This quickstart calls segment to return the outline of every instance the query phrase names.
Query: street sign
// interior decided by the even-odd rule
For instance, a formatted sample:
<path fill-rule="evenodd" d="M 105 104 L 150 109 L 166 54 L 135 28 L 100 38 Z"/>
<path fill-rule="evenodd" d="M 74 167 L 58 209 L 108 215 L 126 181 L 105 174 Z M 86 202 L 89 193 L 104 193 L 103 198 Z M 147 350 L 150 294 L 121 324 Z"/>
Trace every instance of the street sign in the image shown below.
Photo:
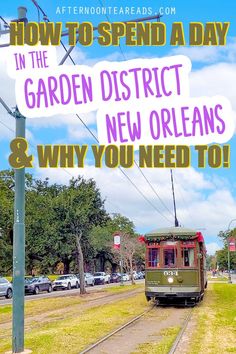
<path fill-rule="evenodd" d="M 114 247 L 115 249 L 119 249 L 120 247 L 120 235 L 114 235 Z"/>
<path fill-rule="evenodd" d="M 230 237 L 229 240 L 229 251 L 232 252 L 236 251 L 236 238 L 234 237 Z"/>

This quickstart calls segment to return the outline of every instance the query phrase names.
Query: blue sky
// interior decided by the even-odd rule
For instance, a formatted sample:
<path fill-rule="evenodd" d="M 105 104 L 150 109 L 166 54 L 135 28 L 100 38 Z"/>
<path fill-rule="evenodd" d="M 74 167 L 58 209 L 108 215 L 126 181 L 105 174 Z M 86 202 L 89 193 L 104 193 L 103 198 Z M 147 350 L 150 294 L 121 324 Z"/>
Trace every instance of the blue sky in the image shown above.
<path fill-rule="evenodd" d="M 125 59 L 161 57 L 178 54 L 187 55 L 192 61 L 192 72 L 190 76 L 190 84 L 191 96 L 212 96 L 218 94 L 226 96 L 231 102 L 234 117 L 236 120 L 236 91 L 235 87 L 236 75 L 236 56 L 235 17 L 236 5 L 234 1 L 228 1 L 224 3 L 213 1 L 202 1 L 194 2 L 173 0 L 156 2 L 152 1 L 130 1 L 127 6 L 127 1 L 119 1 L 97 0 L 90 1 L 64 0 L 52 1 L 38 0 L 39 4 L 46 13 L 51 21 L 76 21 L 80 22 L 89 21 L 96 25 L 100 22 L 108 20 L 104 15 L 96 15 L 74 14 L 73 11 L 85 11 L 85 7 L 98 11 L 102 4 L 106 7 L 117 7 L 117 11 L 128 6 L 130 12 L 147 11 L 154 13 L 163 12 L 162 21 L 166 23 L 169 32 L 172 22 L 183 22 L 186 35 L 187 36 L 189 22 L 231 22 L 227 38 L 227 45 L 223 47 L 172 47 L 168 45 L 161 47 L 128 47 L 121 41 L 121 50 L 117 47 L 101 47 L 96 42 L 90 47 L 77 46 L 72 52 L 72 56 L 77 64 L 92 65 L 101 60 L 120 61 Z M 181 224 L 187 227 L 202 228 L 205 236 L 209 252 L 213 252 L 221 245 L 216 234 L 221 230 L 225 230 L 232 219 L 236 218 L 235 172 L 236 168 L 236 140 L 235 136 L 230 140 L 231 152 L 231 167 L 227 169 L 198 168 L 194 156 L 191 169 L 174 169 L 178 215 Z M 29 171 L 37 177 L 44 178 L 48 176 L 52 182 L 58 182 L 67 183 L 71 175 L 83 174 L 86 178 L 93 177 L 101 189 L 103 197 L 107 199 L 106 206 L 110 213 L 120 212 L 131 218 L 134 222 L 138 231 L 142 233 L 158 227 L 171 225 L 166 221 L 174 219 L 170 213 L 160 202 L 136 167 L 126 172 L 132 180 L 163 215 L 161 215 L 144 200 L 124 177 L 119 170 L 95 169 L 89 158 L 84 169 L 72 169 L 67 173 L 61 169 L 40 169 L 36 167 Z M 81 124 L 76 116 L 72 114 L 27 120 L 27 137 L 33 147 L 39 144 L 53 144 L 57 143 L 72 144 L 90 144 L 95 143 Z M 167 207 L 172 210 L 169 169 L 144 169 L 143 171 Z M 14 136 L 14 123 L 11 117 L 0 107 L 0 135 L 1 169 L 8 168 L 9 142 Z M 8 21 L 17 17 L 17 10 L 18 5 L 26 6 L 28 10 L 27 14 L 30 21 L 38 21 L 38 13 L 36 8 L 30 0 L 14 1 L 9 2 L 0 2 L 0 15 Z M 0 49 L 0 84 L 0 95 L 10 107 L 14 107 L 15 103 L 14 91 L 14 81 L 7 77 L 4 59 L 4 49 Z M 136 19 L 144 16 L 139 14 L 119 15 L 113 12 L 108 15 L 110 22 Z M 95 111 L 81 116 L 95 134 L 96 132 Z M 58 48 L 58 60 L 64 56 L 63 48 Z M 6 43 L 7 37 L 1 36 L 0 43 Z"/>

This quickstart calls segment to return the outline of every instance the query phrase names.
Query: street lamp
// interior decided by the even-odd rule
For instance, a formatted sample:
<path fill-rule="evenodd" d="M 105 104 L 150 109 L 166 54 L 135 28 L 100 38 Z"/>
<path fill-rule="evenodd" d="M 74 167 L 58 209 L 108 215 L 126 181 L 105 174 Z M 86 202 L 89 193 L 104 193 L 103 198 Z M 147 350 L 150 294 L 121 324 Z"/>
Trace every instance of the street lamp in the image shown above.
<path fill-rule="evenodd" d="M 228 255 L 228 283 L 232 283 L 230 271 L 230 256 L 229 241 L 229 235 L 228 233 L 227 239 Z M 232 219 L 229 224 L 228 226 L 228 230 L 226 231 L 230 232 L 230 227 L 233 222 L 236 221 L 236 219 Z"/>

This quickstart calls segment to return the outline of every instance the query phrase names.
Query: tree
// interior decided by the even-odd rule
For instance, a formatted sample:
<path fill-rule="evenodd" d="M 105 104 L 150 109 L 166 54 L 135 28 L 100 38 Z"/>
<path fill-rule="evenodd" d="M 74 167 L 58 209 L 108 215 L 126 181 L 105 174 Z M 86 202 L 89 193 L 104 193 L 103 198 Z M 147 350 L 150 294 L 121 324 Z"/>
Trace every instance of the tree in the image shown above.
<path fill-rule="evenodd" d="M 131 280 L 132 284 L 135 284 L 133 273 L 133 266 L 134 256 L 137 250 L 141 246 L 137 238 L 137 236 L 128 234 L 127 233 L 123 233 L 121 236 L 121 250 L 122 256 L 127 265 L 131 275 Z"/>
<path fill-rule="evenodd" d="M 54 204 L 54 200 L 60 192 L 60 187 L 56 185 L 49 186 L 47 178 L 46 181 L 34 180 L 31 189 L 27 191 L 26 196 L 26 270 L 31 273 L 35 272 L 44 273 L 52 272 L 61 258 L 60 252 L 62 248 L 59 241 L 58 227 L 59 223 L 58 216 L 53 208 Z"/>
<path fill-rule="evenodd" d="M 0 172 L 0 227 L 0 272 L 7 274 L 12 270 L 12 263 L 13 241 L 14 205 L 14 190 L 15 186 L 14 177 L 14 170 L 4 170 Z M 32 180 L 32 176 L 26 173 L 26 190 L 31 187 Z"/>
<path fill-rule="evenodd" d="M 123 264 L 125 268 L 129 270 L 131 274 L 131 280 L 134 285 L 133 271 L 133 267 L 135 256 L 139 259 L 142 252 L 144 257 L 144 248 L 138 240 L 138 236 L 135 232 L 135 228 L 133 222 L 127 218 L 119 214 L 115 214 L 113 219 L 110 220 L 110 225 L 112 233 L 116 232 L 120 233 L 121 240 L 121 244 L 120 249 L 114 249 L 112 246 L 112 251 L 116 260 L 116 261 L 120 259 L 120 255 L 122 258 Z M 113 245 L 113 239 L 112 242 Z"/>
<path fill-rule="evenodd" d="M 222 239 L 224 243 L 224 247 L 223 249 L 216 252 L 217 260 L 218 265 L 220 269 L 227 269 L 228 267 L 228 238 L 231 237 L 236 237 L 236 228 L 235 228 L 231 230 L 221 231 L 220 232 L 218 236 Z M 230 263 L 231 269 L 236 269 L 236 252 L 234 251 L 230 251 Z"/>
<path fill-rule="evenodd" d="M 226 245 L 224 248 L 216 252 L 216 256 L 217 262 L 219 269 L 223 270 L 228 268 L 228 248 Z M 236 252 L 230 252 L 230 263 L 231 269 L 236 269 Z"/>
<path fill-rule="evenodd" d="M 81 294 L 85 293 L 84 270 L 84 266 L 83 243 L 85 246 L 88 241 L 88 234 L 94 225 L 98 225 L 104 223 L 107 219 L 107 215 L 104 208 L 104 202 L 101 198 L 100 192 L 96 186 L 95 181 L 91 179 L 87 181 L 80 177 L 76 179 L 72 179 L 69 184 L 69 186 L 64 188 L 62 192 L 58 195 L 57 206 L 57 210 L 60 210 L 63 223 L 63 231 L 66 237 L 66 242 L 73 245 L 75 254 L 76 254 L 80 280 L 80 292 Z"/>
<path fill-rule="evenodd" d="M 208 255 L 207 253 L 206 258 L 206 264 L 207 270 L 216 269 L 217 267 L 217 260 L 215 255 Z"/>
<path fill-rule="evenodd" d="M 89 234 L 90 254 L 93 261 L 92 267 L 97 270 L 101 271 L 105 271 L 105 265 L 108 261 L 110 264 L 113 272 L 115 272 L 118 264 L 116 259 L 114 258 L 114 254 L 112 250 L 113 244 L 112 239 L 112 235 L 115 231 L 114 227 L 112 227 L 111 223 L 111 219 L 108 219 L 106 225 L 100 226 L 94 226 Z M 98 261 L 100 265 L 96 266 L 96 261 Z"/>

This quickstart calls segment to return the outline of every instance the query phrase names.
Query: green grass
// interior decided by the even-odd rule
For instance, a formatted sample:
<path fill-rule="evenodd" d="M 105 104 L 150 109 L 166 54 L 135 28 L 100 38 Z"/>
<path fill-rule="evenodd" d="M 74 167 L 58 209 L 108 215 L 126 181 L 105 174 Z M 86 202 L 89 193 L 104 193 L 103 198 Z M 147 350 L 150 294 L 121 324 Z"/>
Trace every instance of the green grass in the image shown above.
<path fill-rule="evenodd" d="M 214 283 L 209 285 L 209 288 L 201 306 L 195 309 L 194 317 L 196 320 L 197 325 L 191 340 L 191 349 L 189 350 L 189 354 L 207 354 L 205 353 L 213 354 L 232 353 L 236 353 L 236 285 L 232 284 L 221 284 Z"/>
<path fill-rule="evenodd" d="M 51 310 L 57 310 L 65 308 L 69 308 L 70 306 L 79 304 L 83 301 L 81 297 L 77 296 L 67 296 L 63 297 L 52 298 L 48 299 L 48 298 L 31 301 L 26 301 L 25 304 L 25 313 L 26 317 L 31 316 L 38 315 L 46 312 Z M 11 320 L 12 311 L 12 307 L 11 305 L 8 305 L 4 306 L 0 306 L 1 322 L 6 322 Z"/>
<path fill-rule="evenodd" d="M 5 314 L 10 314 L 12 310 L 12 306 L 11 305 L 8 305 L 4 306 L 0 306 L 1 322 L 2 320 L 2 315 Z"/>
<path fill-rule="evenodd" d="M 113 303 L 86 309 L 82 311 L 75 307 L 73 313 L 62 310 L 60 319 L 42 320 L 32 324 L 29 331 L 26 331 L 26 336 L 25 347 L 31 349 L 36 354 L 63 354 L 67 353 L 74 354 L 79 352 L 84 348 L 109 332 L 145 310 L 149 305 L 147 303 L 143 294 L 139 294 L 125 300 L 117 301 Z M 0 342 L 0 354 L 10 349 L 10 338 L 3 338 Z"/>
<path fill-rule="evenodd" d="M 143 288 L 143 284 L 138 284 L 132 285 L 128 284 L 124 284 L 122 287 L 122 285 L 118 285 L 110 287 L 109 287 L 105 289 L 104 290 L 109 293 L 118 293 L 116 292 L 122 293 L 128 291 L 134 290 L 140 288 L 140 289 Z"/>
<path fill-rule="evenodd" d="M 161 330 L 158 335 L 162 336 L 161 337 L 159 341 L 158 339 L 158 342 L 153 342 L 143 343 L 138 346 L 137 350 L 131 354 L 168 354 L 171 347 L 176 337 L 180 330 L 180 328 L 178 327 L 169 327 L 169 328 Z"/>
<path fill-rule="evenodd" d="M 30 316 L 39 315 L 44 313 L 48 311 L 60 310 L 66 308 L 69 312 L 69 308 L 82 303 L 87 300 L 86 295 L 83 299 L 78 293 L 78 295 L 69 295 L 61 297 L 46 298 L 32 301 L 25 301 L 25 313 L 26 317 Z M 128 292 L 144 286 L 139 284 L 137 285 L 116 286 L 105 288 L 98 292 L 109 293 L 119 293 Z M 6 322 L 11 320 L 12 305 L 7 305 L 5 306 L 0 306 L 1 322 Z M 89 292 L 89 289 L 86 290 Z"/>
<path fill-rule="evenodd" d="M 218 281 L 227 282 L 228 280 L 228 278 L 224 277 L 218 277 L 214 278 L 212 277 L 208 277 L 208 280 L 212 282 L 220 282 Z"/>

